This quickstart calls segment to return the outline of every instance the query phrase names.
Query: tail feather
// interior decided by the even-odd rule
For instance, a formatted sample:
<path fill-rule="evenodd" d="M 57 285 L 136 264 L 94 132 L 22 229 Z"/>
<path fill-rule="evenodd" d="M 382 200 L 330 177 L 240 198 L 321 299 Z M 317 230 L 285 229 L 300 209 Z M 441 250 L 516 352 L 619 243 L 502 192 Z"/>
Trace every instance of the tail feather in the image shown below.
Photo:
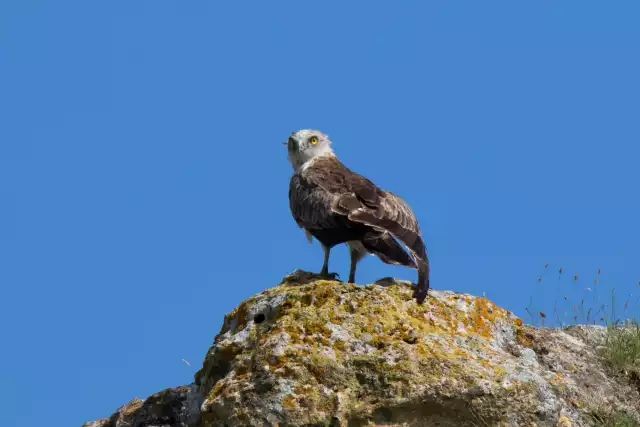
<path fill-rule="evenodd" d="M 349 219 L 367 224 L 377 229 L 386 231 L 390 233 L 406 245 L 409 250 L 421 259 L 425 259 L 426 253 L 423 241 L 418 231 L 407 228 L 398 222 L 392 219 L 383 217 L 378 217 L 371 211 L 360 209 L 349 214 Z"/>
<path fill-rule="evenodd" d="M 413 259 L 391 235 L 387 233 L 379 234 L 370 234 L 365 236 L 363 240 L 364 247 L 370 252 L 376 255 L 384 262 L 388 264 L 402 265 L 412 268 L 416 268 L 416 265 Z"/>
<path fill-rule="evenodd" d="M 405 227 L 400 223 L 392 219 L 379 215 L 369 210 L 359 209 L 349 214 L 349 219 L 367 224 L 380 231 L 386 231 L 399 240 L 406 246 L 414 260 L 414 266 L 418 271 L 418 281 L 414 293 L 414 297 L 420 305 L 425 300 L 430 286 L 429 279 L 429 263 L 426 248 L 418 230 Z"/>
<path fill-rule="evenodd" d="M 418 282 L 416 285 L 413 296 L 416 300 L 418 304 L 422 304 L 427 296 L 430 285 L 430 270 L 428 262 L 424 261 L 419 261 L 418 269 Z"/>

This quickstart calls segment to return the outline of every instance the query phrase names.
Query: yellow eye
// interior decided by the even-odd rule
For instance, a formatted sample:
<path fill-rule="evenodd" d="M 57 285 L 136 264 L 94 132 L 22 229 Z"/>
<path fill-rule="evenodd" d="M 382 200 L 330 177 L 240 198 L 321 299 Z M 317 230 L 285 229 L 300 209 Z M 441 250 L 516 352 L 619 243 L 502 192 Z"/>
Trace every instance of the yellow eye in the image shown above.
<path fill-rule="evenodd" d="M 318 142 L 318 138 L 314 136 L 310 138 L 310 142 L 312 145 L 316 145 Z"/>

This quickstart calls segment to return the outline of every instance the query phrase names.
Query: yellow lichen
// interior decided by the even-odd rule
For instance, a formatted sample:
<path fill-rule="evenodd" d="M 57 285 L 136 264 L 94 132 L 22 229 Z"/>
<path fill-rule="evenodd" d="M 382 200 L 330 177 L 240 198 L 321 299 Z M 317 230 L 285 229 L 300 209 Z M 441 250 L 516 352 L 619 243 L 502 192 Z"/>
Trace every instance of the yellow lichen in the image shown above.
<path fill-rule="evenodd" d="M 337 339 L 339 340 L 335 340 L 333 344 L 333 348 L 340 351 L 345 351 L 346 349 L 346 345 L 344 341 Z"/>
<path fill-rule="evenodd" d="M 516 336 L 516 340 L 520 345 L 524 347 L 531 348 L 533 345 L 533 336 L 525 331 L 524 327 L 518 327 L 515 332 Z"/>
<path fill-rule="evenodd" d="M 129 416 L 139 409 L 143 404 L 145 402 L 137 397 L 133 399 L 123 407 L 120 411 L 123 417 L 125 417 Z"/>
<path fill-rule="evenodd" d="M 285 396 L 282 401 L 282 406 L 286 408 L 295 408 L 297 405 L 296 400 L 293 396 L 287 395 L 289 396 Z"/>
<path fill-rule="evenodd" d="M 222 393 L 224 384 L 225 383 L 221 380 L 220 380 L 216 382 L 216 383 L 209 393 L 207 399 L 212 400 Z"/>
<path fill-rule="evenodd" d="M 217 381 L 209 394 L 210 399 L 224 395 L 224 388 L 237 394 L 243 385 L 262 381 L 260 372 L 265 372 L 277 381 L 282 379 L 305 385 L 295 387 L 292 394 L 281 397 L 283 409 L 291 411 L 312 411 L 328 414 L 335 410 L 338 400 L 332 393 L 346 393 L 350 396 L 363 396 L 361 400 L 346 400 L 353 410 L 356 401 L 364 408 L 375 408 L 377 404 L 371 391 L 384 389 L 391 399 L 401 400 L 418 392 L 416 387 L 439 388 L 454 393 L 462 387 L 474 387 L 484 378 L 499 383 L 507 373 L 489 339 L 493 337 L 496 321 L 508 315 L 485 298 L 446 294 L 428 298 L 423 305 L 417 305 L 411 296 L 411 289 L 403 285 L 385 287 L 363 287 L 331 281 L 318 281 L 305 285 L 285 284 L 261 293 L 270 297 L 282 294 L 284 298 L 268 321 L 256 328 L 255 346 L 246 361 L 231 357 L 227 359 L 233 364 L 232 380 Z M 255 300 L 250 299 L 229 314 L 230 326 L 247 327 L 249 309 Z M 513 320 L 514 330 L 522 329 L 517 320 Z M 273 348 L 287 349 L 274 355 Z M 352 353 L 364 349 L 367 353 Z"/>

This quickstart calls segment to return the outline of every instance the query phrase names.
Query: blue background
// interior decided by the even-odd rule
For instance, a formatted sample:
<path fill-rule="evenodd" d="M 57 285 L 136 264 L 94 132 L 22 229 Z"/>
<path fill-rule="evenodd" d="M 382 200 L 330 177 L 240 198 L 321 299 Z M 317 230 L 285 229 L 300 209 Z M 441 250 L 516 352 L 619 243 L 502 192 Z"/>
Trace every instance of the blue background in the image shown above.
<path fill-rule="evenodd" d="M 539 322 L 537 312 L 545 310 L 548 321 L 572 322 L 572 316 L 593 317 L 615 288 L 619 318 L 638 314 L 640 236 L 638 190 L 640 91 L 640 3 L 631 1 L 483 2 L 225 2 L 112 1 L 108 2 L 3 0 L 0 7 L 0 395 L 4 426 L 68 426 L 108 415 L 131 398 L 190 382 L 226 313 L 246 297 L 275 284 L 293 269 L 320 270 L 323 252 L 317 243 L 309 245 L 289 214 L 287 195 L 290 169 L 282 143 L 294 129 L 317 128 L 329 135 L 340 158 L 350 167 L 410 202 L 421 223 L 432 265 L 432 287 L 485 295 L 530 322 Z M 387 274 L 414 281 L 415 272 L 367 257 L 359 266 L 358 282 L 367 283 Z M 342 247 L 333 251 L 331 270 L 348 276 L 348 252 Z"/>

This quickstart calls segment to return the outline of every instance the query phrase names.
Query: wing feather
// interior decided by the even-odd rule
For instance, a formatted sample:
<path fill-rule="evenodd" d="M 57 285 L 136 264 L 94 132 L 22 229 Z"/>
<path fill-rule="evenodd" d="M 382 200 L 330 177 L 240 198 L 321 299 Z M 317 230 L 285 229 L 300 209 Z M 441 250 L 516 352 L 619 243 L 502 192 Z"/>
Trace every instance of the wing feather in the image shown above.
<path fill-rule="evenodd" d="M 404 243 L 414 255 L 422 260 L 426 260 L 426 254 L 417 219 L 408 205 L 403 199 L 390 192 L 381 189 L 368 179 L 348 169 L 335 157 L 331 156 L 317 161 L 303 172 L 306 179 L 325 190 L 327 199 L 334 213 L 347 216 L 351 221 L 362 223 L 381 231 L 387 231 Z"/>
<path fill-rule="evenodd" d="M 336 217 L 346 217 L 350 223 L 366 225 L 382 233 L 387 232 L 402 242 L 408 249 L 414 259 L 419 278 L 414 295 L 420 304 L 426 296 L 429 288 L 429 264 L 425 247 L 417 220 L 408 204 L 401 198 L 392 193 L 379 188 L 366 178 L 348 169 L 334 156 L 326 156 L 314 160 L 312 165 L 304 168 L 292 176 L 289 194 L 292 214 L 299 226 L 308 230 L 331 229 Z"/>
<path fill-rule="evenodd" d="M 311 185 L 299 175 L 297 174 L 291 178 L 289 190 L 289 197 L 291 213 L 298 226 L 307 230 L 321 229 L 327 227 L 331 227 L 332 223 L 330 216 L 331 212 L 331 205 L 333 201 L 333 197 L 329 194 L 316 186 Z"/>

